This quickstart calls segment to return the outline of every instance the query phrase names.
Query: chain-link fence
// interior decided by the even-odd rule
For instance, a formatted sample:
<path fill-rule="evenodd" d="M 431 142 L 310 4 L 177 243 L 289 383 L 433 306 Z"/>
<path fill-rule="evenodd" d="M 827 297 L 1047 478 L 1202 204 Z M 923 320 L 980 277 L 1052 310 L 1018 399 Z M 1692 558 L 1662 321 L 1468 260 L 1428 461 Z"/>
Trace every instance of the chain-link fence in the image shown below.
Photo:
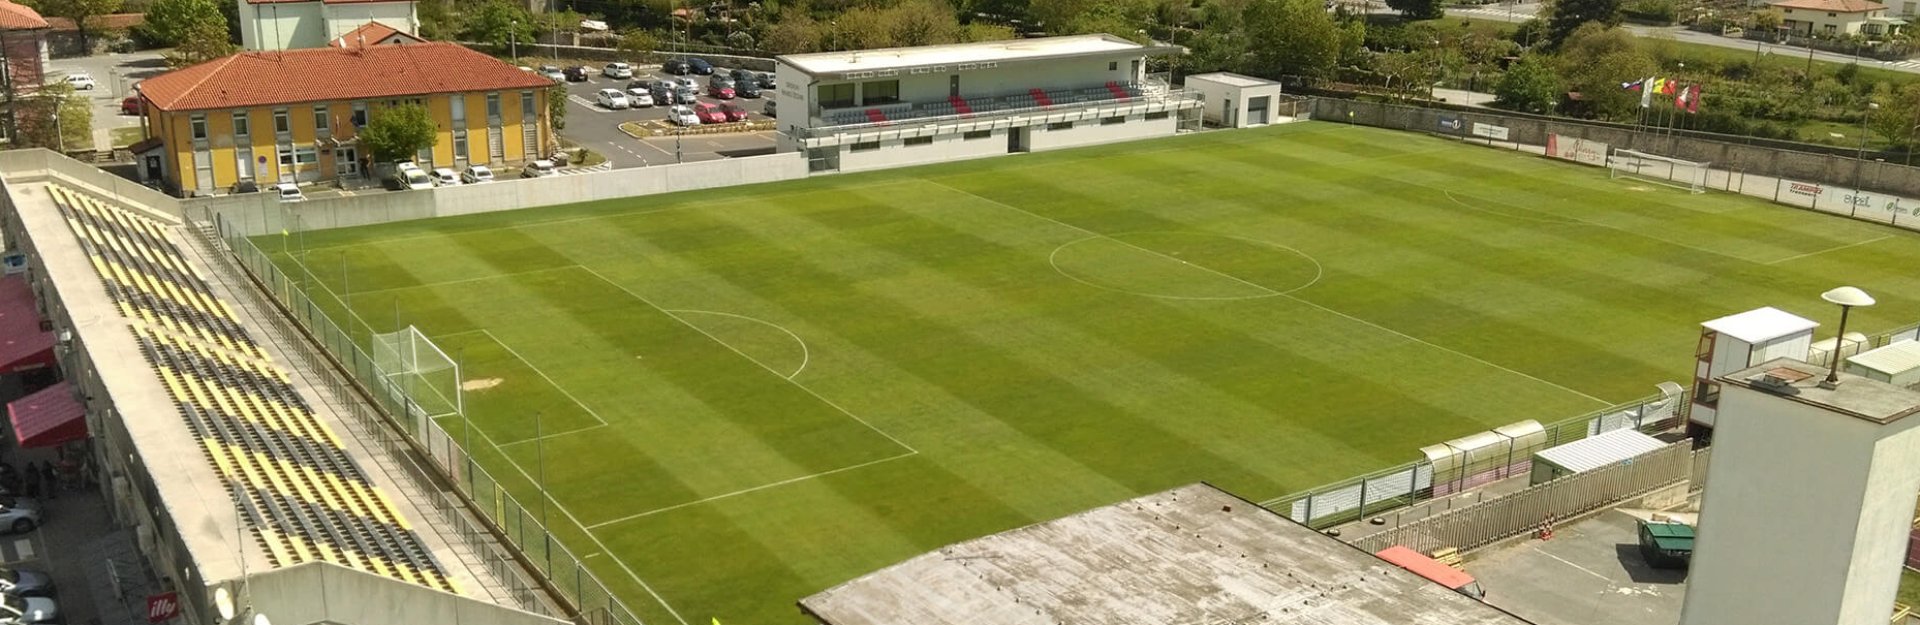
<path fill-rule="evenodd" d="M 450 525 L 449 529 L 470 544 L 506 543 L 519 557 L 493 549 L 475 549 L 495 578 L 503 582 L 520 608 L 543 614 L 551 613 L 538 595 L 549 591 L 574 608 L 580 621 L 591 625 L 641 625 L 642 621 L 550 531 L 544 506 L 528 507 L 510 493 L 507 484 L 518 482 L 524 490 L 538 482 L 524 475 L 504 483 L 492 475 L 471 453 L 470 439 L 457 439 L 438 423 L 409 407 L 421 404 L 377 366 L 363 341 L 371 340 L 373 327 L 353 313 L 343 300 L 311 275 L 291 276 L 274 263 L 273 257 L 217 212 L 207 210 L 188 217 L 189 227 L 211 227 L 210 240 L 232 256 L 235 279 L 250 279 L 286 313 L 267 316 L 309 337 L 312 341 L 288 340 L 308 370 L 341 374 L 326 376 L 326 383 L 346 415 L 374 436 L 385 452 L 407 461 L 405 471 L 423 491 L 437 494 L 430 503 Z M 526 578 L 524 568 L 532 568 L 548 582 L 545 586 Z M 288 217 L 290 239 L 298 228 L 298 217 Z M 464 507 L 478 514 L 481 521 L 457 512 Z M 451 484 L 453 493 L 440 484 Z"/>

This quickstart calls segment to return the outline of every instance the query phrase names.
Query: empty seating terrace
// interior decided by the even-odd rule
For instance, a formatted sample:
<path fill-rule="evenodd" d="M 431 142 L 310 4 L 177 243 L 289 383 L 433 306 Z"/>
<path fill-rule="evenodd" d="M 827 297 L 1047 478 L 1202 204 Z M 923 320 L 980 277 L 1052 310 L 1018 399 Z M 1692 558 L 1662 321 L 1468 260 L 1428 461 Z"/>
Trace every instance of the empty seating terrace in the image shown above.
<path fill-rule="evenodd" d="M 1010 94 L 965 98 L 956 96 L 937 102 L 904 102 L 881 105 L 826 110 L 822 111 L 822 119 L 827 126 L 933 121 L 939 118 L 956 117 L 961 119 L 1010 113 L 1060 110 L 1106 104 L 1127 103 L 1164 96 L 1168 90 L 1165 85 L 1152 83 L 1141 84 L 1110 82 L 1105 85 L 1085 88 L 1033 89 Z"/>
<path fill-rule="evenodd" d="M 292 386 L 287 372 L 242 327 L 232 308 L 192 269 L 164 226 L 134 211 L 52 182 L 45 189 L 89 259 L 119 314 L 126 320 L 149 367 L 173 400 L 173 406 L 229 494 L 242 522 L 275 568 L 321 560 L 449 592 L 459 591 L 396 506 L 349 456 L 341 441 Z"/>

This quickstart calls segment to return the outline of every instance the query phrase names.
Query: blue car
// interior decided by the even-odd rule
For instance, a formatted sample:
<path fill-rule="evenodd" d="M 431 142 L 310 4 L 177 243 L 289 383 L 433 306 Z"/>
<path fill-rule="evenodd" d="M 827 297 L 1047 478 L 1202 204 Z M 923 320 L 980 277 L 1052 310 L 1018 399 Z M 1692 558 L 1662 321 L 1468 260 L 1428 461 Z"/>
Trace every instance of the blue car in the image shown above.
<path fill-rule="evenodd" d="M 687 63 L 693 73 L 701 75 L 709 75 L 713 74 L 715 70 L 714 66 L 705 60 L 700 58 L 689 58 Z"/>

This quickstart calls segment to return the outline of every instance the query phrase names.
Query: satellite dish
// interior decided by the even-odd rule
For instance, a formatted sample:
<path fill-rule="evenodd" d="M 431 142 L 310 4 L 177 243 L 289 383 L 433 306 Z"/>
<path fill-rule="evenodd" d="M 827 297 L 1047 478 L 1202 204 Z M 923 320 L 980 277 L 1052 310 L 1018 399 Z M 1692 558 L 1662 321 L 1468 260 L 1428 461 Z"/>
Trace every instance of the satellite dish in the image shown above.
<path fill-rule="evenodd" d="M 236 613 L 236 609 L 231 592 L 224 585 L 215 589 L 213 596 L 213 602 L 222 622 L 232 620 Z"/>

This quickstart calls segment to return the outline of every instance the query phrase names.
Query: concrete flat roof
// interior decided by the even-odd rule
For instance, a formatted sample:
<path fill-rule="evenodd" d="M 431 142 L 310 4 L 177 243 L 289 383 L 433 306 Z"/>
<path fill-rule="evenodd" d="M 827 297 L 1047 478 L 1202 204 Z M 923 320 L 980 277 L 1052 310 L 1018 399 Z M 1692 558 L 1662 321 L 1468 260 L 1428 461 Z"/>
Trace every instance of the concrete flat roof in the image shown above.
<path fill-rule="evenodd" d="M 1521 625 L 1529 622 L 1445 588 L 1339 540 L 1320 533 L 1207 484 L 1196 484 L 949 546 L 842 584 L 799 601 L 802 609 L 827 625 L 1144 625 L 1238 623 L 1292 625 Z"/>
<path fill-rule="evenodd" d="M 1904 340 L 1894 342 L 1882 347 L 1857 354 L 1846 359 L 1849 364 L 1857 365 L 1881 373 L 1891 375 L 1906 372 L 1920 367 L 1920 341 Z"/>
<path fill-rule="evenodd" d="M 1570 472 L 1578 473 L 1613 465 L 1643 454 L 1659 450 L 1666 445 L 1658 440 L 1632 429 L 1621 429 L 1603 433 L 1583 439 L 1537 452 L 1536 457 L 1547 461 Z"/>
<path fill-rule="evenodd" d="M 273 568 L 254 532 L 242 529 L 244 523 L 223 479 L 215 473 L 201 446 L 143 354 L 127 320 L 119 314 L 92 263 L 53 202 L 44 182 L 9 182 L 7 186 L 22 225 L 38 255 L 39 268 L 73 320 L 77 345 L 96 372 L 142 464 L 153 478 L 153 487 L 166 511 L 205 581 L 235 578 L 245 572 Z"/>
<path fill-rule="evenodd" d="M 1040 60 L 1102 54 L 1136 53 L 1143 55 L 1180 49 L 1172 46 L 1145 46 L 1123 38 L 1105 34 L 1093 34 L 911 47 L 785 55 L 777 57 L 778 61 L 813 76 L 822 76 L 845 73 L 966 64 Z"/>
<path fill-rule="evenodd" d="M 1242 75 L 1230 72 L 1216 72 L 1204 74 L 1192 75 L 1185 77 L 1188 82 L 1198 80 L 1206 82 L 1212 82 L 1242 88 L 1268 86 L 1277 86 L 1281 83 L 1270 80 Z"/>
<path fill-rule="evenodd" d="M 1920 392 L 1841 371 L 1838 375 L 1840 382 L 1833 389 L 1821 388 L 1819 384 L 1828 375 L 1828 368 L 1787 358 L 1780 358 L 1722 376 L 1720 382 L 1778 396 L 1793 401 L 1823 408 L 1830 411 L 1884 425 L 1904 418 L 1920 411 Z M 1767 373 L 1774 370 L 1799 379 L 1780 386 L 1770 386 L 1761 382 Z"/>
<path fill-rule="evenodd" d="M 1819 323 L 1772 307 L 1764 307 L 1704 322 L 1703 327 L 1751 344 L 1761 343 L 1817 327 Z"/>

